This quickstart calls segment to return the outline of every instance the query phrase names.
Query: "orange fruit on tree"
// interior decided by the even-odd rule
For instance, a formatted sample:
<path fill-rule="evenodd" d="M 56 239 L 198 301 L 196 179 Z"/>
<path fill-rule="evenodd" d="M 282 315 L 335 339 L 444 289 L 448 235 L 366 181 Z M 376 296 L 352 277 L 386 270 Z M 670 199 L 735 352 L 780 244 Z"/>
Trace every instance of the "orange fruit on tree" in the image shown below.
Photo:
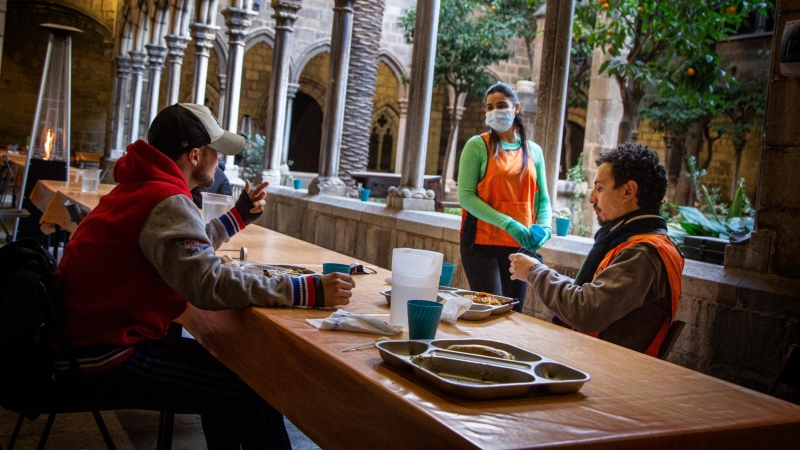
<path fill-rule="evenodd" d="M 491 8 L 493 11 L 496 10 L 496 5 L 491 5 Z"/>
<path fill-rule="evenodd" d="M 694 76 L 696 72 L 694 68 L 690 67 L 689 67 L 686 72 L 689 77 Z"/>
<path fill-rule="evenodd" d="M 612 36 L 614 34 L 614 30 L 612 29 L 608 29 L 606 32 L 608 36 Z"/>
<path fill-rule="evenodd" d="M 488 41 L 485 41 L 484 44 L 485 47 L 488 47 L 490 45 Z"/>
<path fill-rule="evenodd" d="M 728 6 L 726 9 L 726 13 L 730 15 L 736 14 L 737 12 L 737 8 L 734 6 Z"/>
<path fill-rule="evenodd" d="M 603 3 L 602 6 L 602 7 L 604 10 L 608 10 L 610 7 L 611 6 L 607 3 Z"/>
<path fill-rule="evenodd" d="M 638 7 L 637 8 L 637 12 L 641 13 L 642 12 L 644 11 L 644 8 L 640 6 Z"/>

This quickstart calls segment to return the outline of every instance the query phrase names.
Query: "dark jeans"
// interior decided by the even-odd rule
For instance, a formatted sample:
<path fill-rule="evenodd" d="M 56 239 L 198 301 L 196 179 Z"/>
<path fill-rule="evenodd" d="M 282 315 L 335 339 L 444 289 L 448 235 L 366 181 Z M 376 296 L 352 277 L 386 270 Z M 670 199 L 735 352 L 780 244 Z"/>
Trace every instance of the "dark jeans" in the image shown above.
<path fill-rule="evenodd" d="M 516 253 L 523 253 L 544 262 L 542 256 L 535 252 L 531 252 L 526 249 L 501 246 L 478 245 L 464 239 L 463 232 L 460 245 L 461 261 L 465 271 L 471 290 L 489 293 L 519 299 L 519 303 L 513 309 L 518 312 L 523 310 L 526 294 L 527 282 L 519 280 L 511 280 L 509 271 L 510 265 L 509 255 Z"/>
<path fill-rule="evenodd" d="M 209 449 L 236 449 L 291 448 L 290 442 L 280 413 L 260 397 L 237 376 L 194 340 L 168 335 L 156 341 L 148 341 L 137 345 L 135 354 L 127 361 L 111 369 L 84 377 L 90 395 L 99 409 L 138 409 L 173 412 L 180 414 L 199 414 Z"/>

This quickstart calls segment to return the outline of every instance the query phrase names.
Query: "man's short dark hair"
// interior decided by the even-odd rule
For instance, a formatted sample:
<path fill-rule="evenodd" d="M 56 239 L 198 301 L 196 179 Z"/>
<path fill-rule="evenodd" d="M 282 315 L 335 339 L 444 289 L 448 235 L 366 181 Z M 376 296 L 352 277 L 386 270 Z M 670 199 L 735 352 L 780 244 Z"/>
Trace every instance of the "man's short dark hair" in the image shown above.
<path fill-rule="evenodd" d="M 641 209 L 657 212 L 666 193 L 667 183 L 666 172 L 656 153 L 645 145 L 632 142 L 628 142 L 601 153 L 595 161 L 598 167 L 603 163 L 610 163 L 615 188 L 625 184 L 631 179 L 638 184 L 637 200 Z"/>

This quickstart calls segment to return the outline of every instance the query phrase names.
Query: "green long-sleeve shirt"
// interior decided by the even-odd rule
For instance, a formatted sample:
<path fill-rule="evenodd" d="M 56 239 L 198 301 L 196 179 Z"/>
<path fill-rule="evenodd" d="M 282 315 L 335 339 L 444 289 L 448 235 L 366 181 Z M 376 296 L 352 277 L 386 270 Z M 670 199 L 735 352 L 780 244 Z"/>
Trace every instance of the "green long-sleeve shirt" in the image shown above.
<path fill-rule="evenodd" d="M 482 200 L 477 193 L 477 185 L 485 175 L 489 156 L 487 152 L 485 142 L 479 134 L 469 139 L 465 145 L 459 163 L 458 189 L 459 203 L 471 214 L 480 220 L 505 230 L 514 219 L 497 211 Z M 536 214 L 536 223 L 544 229 L 546 236 L 538 245 L 542 246 L 552 235 L 551 222 L 551 208 L 544 167 L 544 157 L 541 147 L 529 140 L 528 142 L 531 157 L 529 162 L 534 164 L 536 170 L 538 190 L 535 196 L 535 204 L 532 209 Z M 503 151 L 519 151 L 522 145 L 519 138 L 516 143 L 501 142 Z"/>

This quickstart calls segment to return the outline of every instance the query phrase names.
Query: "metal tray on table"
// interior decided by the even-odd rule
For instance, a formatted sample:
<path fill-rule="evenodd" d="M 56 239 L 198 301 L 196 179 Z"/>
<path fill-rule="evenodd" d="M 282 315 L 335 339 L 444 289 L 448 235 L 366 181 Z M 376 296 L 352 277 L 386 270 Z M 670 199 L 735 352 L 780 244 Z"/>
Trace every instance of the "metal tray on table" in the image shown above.
<path fill-rule="evenodd" d="M 492 315 L 502 314 L 511 310 L 520 301 L 512 298 L 496 295 L 492 295 L 498 304 L 494 305 L 482 304 L 474 300 L 470 309 L 458 318 L 462 320 L 472 320 L 470 321 L 482 320 Z M 459 289 L 449 293 L 472 299 L 472 296 L 478 293 L 477 291 L 463 290 Z"/>
<path fill-rule="evenodd" d="M 484 339 L 435 339 L 431 340 L 380 341 L 375 344 L 385 362 L 400 369 L 410 369 L 423 381 L 455 397 L 480 400 L 514 397 L 532 393 L 538 395 L 569 394 L 577 392 L 591 377 L 586 373 L 543 356 L 504 342 Z M 503 351 L 513 356 L 514 360 L 449 350 L 454 345 L 484 346 Z"/>
<path fill-rule="evenodd" d="M 239 261 L 238 264 L 240 269 L 248 272 L 260 274 L 268 277 L 277 276 L 288 274 L 293 277 L 297 276 L 314 275 L 318 273 L 310 269 L 301 266 L 284 264 L 268 264 L 254 263 L 243 261 Z"/>

